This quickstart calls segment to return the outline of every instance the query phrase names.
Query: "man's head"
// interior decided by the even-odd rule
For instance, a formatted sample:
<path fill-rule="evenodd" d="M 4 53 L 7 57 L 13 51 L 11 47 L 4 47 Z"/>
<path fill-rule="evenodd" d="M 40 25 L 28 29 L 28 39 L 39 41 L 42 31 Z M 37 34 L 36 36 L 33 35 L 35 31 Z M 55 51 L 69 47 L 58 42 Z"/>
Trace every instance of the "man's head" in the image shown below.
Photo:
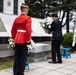
<path fill-rule="evenodd" d="M 20 8 L 22 13 L 27 14 L 28 14 L 29 5 L 24 3 L 22 3 Z"/>
<path fill-rule="evenodd" d="M 54 20 L 58 18 L 58 14 L 56 13 L 52 13 L 54 14 L 51 14 L 52 19 Z"/>

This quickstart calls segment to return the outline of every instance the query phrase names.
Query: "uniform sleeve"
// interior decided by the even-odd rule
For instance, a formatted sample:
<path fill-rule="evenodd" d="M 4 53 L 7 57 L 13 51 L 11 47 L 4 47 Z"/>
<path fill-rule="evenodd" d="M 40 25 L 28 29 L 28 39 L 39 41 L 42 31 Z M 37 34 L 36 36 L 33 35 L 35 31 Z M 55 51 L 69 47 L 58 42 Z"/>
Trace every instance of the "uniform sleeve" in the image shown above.
<path fill-rule="evenodd" d="M 16 35 L 17 30 L 15 22 L 14 22 L 12 26 L 11 33 L 13 41 L 14 40 Z"/>
<path fill-rule="evenodd" d="M 30 41 L 31 39 L 32 27 L 31 25 L 32 21 L 30 17 L 27 19 L 26 25 L 26 29 L 27 35 L 27 41 Z"/>

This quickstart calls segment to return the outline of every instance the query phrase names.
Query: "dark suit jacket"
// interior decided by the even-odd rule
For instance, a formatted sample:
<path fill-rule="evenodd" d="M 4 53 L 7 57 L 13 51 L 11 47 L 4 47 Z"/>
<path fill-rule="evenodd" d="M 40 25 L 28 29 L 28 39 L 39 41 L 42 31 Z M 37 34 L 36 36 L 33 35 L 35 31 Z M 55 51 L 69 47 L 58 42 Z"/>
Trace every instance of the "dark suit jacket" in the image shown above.
<path fill-rule="evenodd" d="M 58 20 L 60 19 L 57 19 L 53 21 L 51 25 L 51 29 L 50 27 L 49 32 L 50 34 L 53 30 L 53 35 L 52 40 L 63 40 L 62 29 L 62 23 Z"/>

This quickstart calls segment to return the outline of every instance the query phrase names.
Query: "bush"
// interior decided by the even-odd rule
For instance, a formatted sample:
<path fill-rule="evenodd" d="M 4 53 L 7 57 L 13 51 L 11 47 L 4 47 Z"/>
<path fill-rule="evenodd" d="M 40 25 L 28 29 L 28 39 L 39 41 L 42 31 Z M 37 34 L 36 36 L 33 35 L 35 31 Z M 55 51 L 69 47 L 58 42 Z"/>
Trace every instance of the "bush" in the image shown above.
<path fill-rule="evenodd" d="M 73 37 L 73 33 L 71 32 L 64 34 L 64 40 L 62 42 L 63 47 L 70 47 L 71 48 L 72 47 Z"/>

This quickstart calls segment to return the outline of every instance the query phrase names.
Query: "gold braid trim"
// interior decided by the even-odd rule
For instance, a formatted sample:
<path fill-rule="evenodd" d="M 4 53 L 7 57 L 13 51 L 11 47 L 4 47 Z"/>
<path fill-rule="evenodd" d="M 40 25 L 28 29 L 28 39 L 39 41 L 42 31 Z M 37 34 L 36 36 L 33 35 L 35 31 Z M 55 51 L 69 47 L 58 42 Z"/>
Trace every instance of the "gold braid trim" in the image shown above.
<path fill-rule="evenodd" d="M 23 5 L 21 5 L 22 7 L 29 8 L 29 6 Z"/>

